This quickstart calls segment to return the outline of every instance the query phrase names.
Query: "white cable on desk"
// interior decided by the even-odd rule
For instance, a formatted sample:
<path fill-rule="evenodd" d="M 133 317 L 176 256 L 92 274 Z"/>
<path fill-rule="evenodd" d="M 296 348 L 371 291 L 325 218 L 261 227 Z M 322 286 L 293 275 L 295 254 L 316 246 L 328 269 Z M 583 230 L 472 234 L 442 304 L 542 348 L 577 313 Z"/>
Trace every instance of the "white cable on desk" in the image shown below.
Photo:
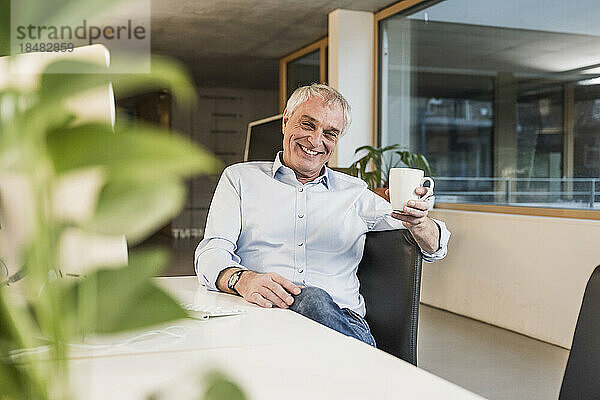
<path fill-rule="evenodd" d="M 76 348 L 99 349 L 106 349 L 105 352 L 98 353 L 95 355 L 106 355 L 119 348 L 132 344 L 150 336 L 161 335 L 166 335 L 179 340 L 184 339 L 187 335 L 187 331 L 182 326 L 171 326 L 161 330 L 154 330 L 148 331 L 119 343 L 115 344 L 76 344 L 72 343 L 68 346 Z M 180 330 L 182 333 L 170 332 L 173 330 Z M 157 347 L 153 345 L 152 349 L 157 349 Z M 169 345 L 174 344 L 171 341 Z"/>
<path fill-rule="evenodd" d="M 94 354 L 96 355 L 106 355 L 117 349 L 134 343 L 149 336 L 162 335 L 166 335 L 176 339 L 179 341 L 187 337 L 187 330 L 181 326 L 171 326 L 161 330 L 154 330 L 148 331 L 128 339 L 122 342 L 114 344 L 83 344 L 71 343 L 67 346 L 74 348 L 97 349 L 106 349 L 106 351 L 99 353 Z M 16 361 L 21 357 L 49 352 L 51 346 L 47 345 L 37 347 L 13 350 L 9 352 L 11 358 Z M 171 332 L 174 330 L 180 330 L 180 332 Z M 156 349 L 157 347 L 153 345 L 152 349 Z M 174 344 L 171 341 L 169 345 Z"/>
<path fill-rule="evenodd" d="M 44 353 L 49 351 L 50 347 L 51 346 L 46 345 L 37 347 L 30 348 L 18 349 L 9 351 L 10 358 L 16 361 L 19 357 L 26 355 L 31 355 Z"/>

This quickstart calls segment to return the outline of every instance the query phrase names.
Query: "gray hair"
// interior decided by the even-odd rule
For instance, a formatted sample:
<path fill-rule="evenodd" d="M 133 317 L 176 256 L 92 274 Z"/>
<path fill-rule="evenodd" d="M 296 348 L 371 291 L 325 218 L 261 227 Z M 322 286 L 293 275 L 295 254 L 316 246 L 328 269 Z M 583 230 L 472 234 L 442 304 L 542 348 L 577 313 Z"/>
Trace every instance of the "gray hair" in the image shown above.
<path fill-rule="evenodd" d="M 335 89 L 325 84 L 320 84 L 314 83 L 310 85 L 297 88 L 292 94 L 288 100 L 285 109 L 288 113 L 291 116 L 298 106 L 316 96 L 325 101 L 328 106 L 334 104 L 341 106 L 344 114 L 344 126 L 340 134 L 340 138 L 346 133 L 350 126 L 352 119 L 351 112 L 351 108 L 349 104 L 342 94 Z"/>

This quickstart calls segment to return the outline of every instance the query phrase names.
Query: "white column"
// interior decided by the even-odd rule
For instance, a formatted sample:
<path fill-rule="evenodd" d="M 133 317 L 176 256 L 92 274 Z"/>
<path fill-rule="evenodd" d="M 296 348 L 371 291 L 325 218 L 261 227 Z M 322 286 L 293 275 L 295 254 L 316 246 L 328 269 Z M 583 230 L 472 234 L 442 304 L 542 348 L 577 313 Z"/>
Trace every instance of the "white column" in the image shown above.
<path fill-rule="evenodd" d="M 329 165 L 335 167 L 348 167 L 353 160 L 355 149 L 361 145 L 373 145 L 373 127 L 374 109 L 373 102 L 374 80 L 374 16 L 371 12 L 353 11 L 339 9 L 329 13 L 328 44 L 328 83 L 342 93 L 349 102 L 352 108 L 353 121 L 350 130 L 338 143 L 337 150 L 331 159 Z"/>

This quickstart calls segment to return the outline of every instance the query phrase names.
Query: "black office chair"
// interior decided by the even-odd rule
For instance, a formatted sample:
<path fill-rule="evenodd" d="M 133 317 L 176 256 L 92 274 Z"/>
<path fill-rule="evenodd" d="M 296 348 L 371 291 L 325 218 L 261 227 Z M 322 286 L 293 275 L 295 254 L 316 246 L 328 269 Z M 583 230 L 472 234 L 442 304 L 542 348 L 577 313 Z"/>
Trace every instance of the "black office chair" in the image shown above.
<path fill-rule="evenodd" d="M 413 238 L 407 230 L 371 232 L 367 234 L 363 257 L 358 269 L 358 274 L 361 286 L 361 293 L 365 299 L 367 310 L 366 319 L 370 326 L 378 348 L 415 365 L 417 364 L 417 339 L 422 259 L 421 252 Z"/>
<path fill-rule="evenodd" d="M 586 286 L 569 356 L 558 400 L 587 400 L 600 399 L 600 266 L 598 266 L 592 274 Z"/>

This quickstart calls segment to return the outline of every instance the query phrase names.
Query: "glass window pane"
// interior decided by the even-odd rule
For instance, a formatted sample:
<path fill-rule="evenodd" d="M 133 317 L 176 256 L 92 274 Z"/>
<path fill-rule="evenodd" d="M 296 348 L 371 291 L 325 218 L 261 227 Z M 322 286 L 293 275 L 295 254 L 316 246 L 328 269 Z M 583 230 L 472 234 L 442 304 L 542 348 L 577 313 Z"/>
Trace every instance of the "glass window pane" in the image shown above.
<path fill-rule="evenodd" d="M 526 80 L 518 83 L 517 106 L 517 125 L 516 129 L 517 143 L 517 164 L 516 177 L 525 179 L 515 182 L 516 193 L 509 201 L 534 205 L 550 205 L 561 202 L 560 192 L 562 185 L 560 180 L 562 176 L 563 148 L 563 87 L 559 84 L 540 84 Z M 559 178 L 554 180 L 538 180 L 525 178 Z"/>
<path fill-rule="evenodd" d="M 320 82 L 320 50 L 316 50 L 290 62 L 287 63 L 287 71 L 286 75 L 287 79 L 286 85 L 287 95 L 288 99 L 294 90 L 301 86 Z"/>
<path fill-rule="evenodd" d="M 587 177 L 596 177 L 600 176 L 600 85 L 588 85 L 584 86 L 578 86 L 575 91 L 574 101 L 575 105 L 574 138 L 574 171 L 576 176 Z"/>
<path fill-rule="evenodd" d="M 416 135 L 412 141 L 412 149 L 425 154 L 433 167 L 432 173 L 437 176 L 482 177 L 492 176 L 493 79 L 486 77 L 472 77 L 465 75 L 431 73 L 423 72 L 413 74 L 412 81 L 415 82 L 413 99 L 417 106 L 415 114 L 418 125 L 414 131 Z M 461 182 L 461 191 L 473 190 L 477 191 L 492 190 L 490 182 L 480 181 Z M 457 182 L 440 181 L 436 191 L 445 191 L 455 187 Z M 401 133 L 393 130 L 389 132 L 391 138 Z M 443 91 L 438 89 L 444 87 Z"/>
<path fill-rule="evenodd" d="M 594 1 L 584 0 L 569 5 L 569 12 L 565 14 L 565 2 L 556 0 L 506 0 L 502 2 L 484 2 L 476 0 L 446 0 L 411 15 L 395 15 L 379 22 L 379 136 L 381 145 L 399 144 L 405 148 L 426 154 L 432 166 L 438 201 L 492 203 L 575 208 L 600 208 L 600 161 L 600 26 L 597 22 L 600 12 Z"/>

